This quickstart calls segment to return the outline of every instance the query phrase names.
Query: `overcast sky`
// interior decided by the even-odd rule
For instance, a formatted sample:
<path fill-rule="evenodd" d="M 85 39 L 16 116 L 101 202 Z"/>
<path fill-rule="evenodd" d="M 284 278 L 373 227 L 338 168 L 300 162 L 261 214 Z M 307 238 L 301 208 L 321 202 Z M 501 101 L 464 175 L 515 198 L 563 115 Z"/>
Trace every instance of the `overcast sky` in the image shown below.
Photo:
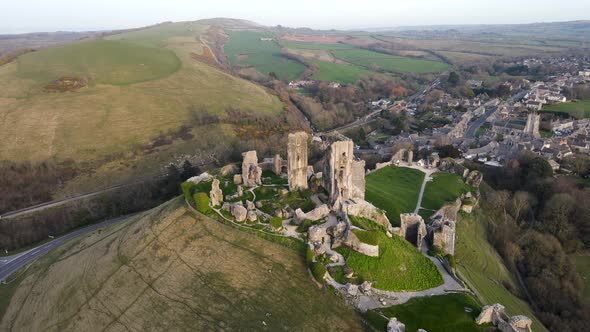
<path fill-rule="evenodd" d="M 526 23 L 590 19 L 590 0 L 398 0 L 293 0 L 289 1 L 247 0 L 44 0 L 4 0 L 0 12 L 0 33 L 12 33 L 65 30 L 76 31 L 126 28 L 143 26 L 165 21 L 182 21 L 216 17 L 227 17 L 247 19 L 266 25 L 281 25 L 293 27 L 306 27 L 326 29 L 347 29 L 388 27 L 412 25 Z"/>

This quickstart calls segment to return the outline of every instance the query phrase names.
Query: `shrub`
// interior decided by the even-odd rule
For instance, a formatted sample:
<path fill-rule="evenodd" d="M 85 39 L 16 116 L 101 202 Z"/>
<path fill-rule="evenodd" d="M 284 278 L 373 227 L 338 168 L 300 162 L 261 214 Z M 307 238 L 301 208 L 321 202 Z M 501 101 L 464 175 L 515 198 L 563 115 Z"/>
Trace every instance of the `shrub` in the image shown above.
<path fill-rule="evenodd" d="M 282 219 L 278 217 L 272 217 L 270 221 L 270 225 L 275 229 L 281 229 L 282 227 Z"/>
<path fill-rule="evenodd" d="M 311 267 L 312 262 L 313 264 L 314 253 L 312 249 L 308 247 L 307 246 L 306 255 L 306 263 Z"/>
<path fill-rule="evenodd" d="M 444 257 L 444 253 L 440 247 L 435 245 L 432 245 L 428 251 L 428 255 L 434 257 Z"/>
<path fill-rule="evenodd" d="M 181 185 L 181 189 L 185 197 L 189 203 L 194 203 L 193 196 L 193 192 L 194 184 L 191 182 L 183 182 Z"/>
<path fill-rule="evenodd" d="M 198 211 L 204 214 L 209 214 L 207 213 L 211 212 L 209 196 L 205 193 L 201 192 L 194 194 L 194 200 L 196 208 Z"/>
<path fill-rule="evenodd" d="M 325 274 L 327 271 L 326 267 L 322 264 L 318 262 L 313 262 L 310 268 L 313 275 L 316 280 L 321 283 L 323 282 L 323 278 Z"/>

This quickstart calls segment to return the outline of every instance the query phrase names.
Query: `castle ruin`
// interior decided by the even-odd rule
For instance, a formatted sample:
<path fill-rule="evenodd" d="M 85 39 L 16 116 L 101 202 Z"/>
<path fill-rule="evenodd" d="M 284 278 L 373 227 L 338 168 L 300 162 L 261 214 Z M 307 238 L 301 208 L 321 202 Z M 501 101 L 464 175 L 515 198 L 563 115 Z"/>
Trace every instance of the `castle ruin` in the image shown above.
<path fill-rule="evenodd" d="M 292 133 L 288 135 L 287 164 L 288 174 L 289 190 L 300 189 L 307 189 L 308 187 L 307 175 L 308 171 L 308 153 L 307 144 L 308 136 L 306 132 L 300 131 L 302 132 Z"/>
<path fill-rule="evenodd" d="M 353 147 L 353 141 L 349 139 L 344 139 L 333 142 L 330 146 L 327 154 L 326 169 L 324 173 L 325 183 L 325 187 L 329 194 L 330 202 L 335 210 L 341 210 L 344 201 L 352 199 L 364 199 L 365 185 L 365 171 L 364 166 L 365 162 L 354 160 Z"/>
<path fill-rule="evenodd" d="M 243 184 L 247 187 L 253 187 L 258 186 L 262 184 L 261 178 L 262 174 L 262 170 L 260 166 L 259 168 L 258 161 L 257 153 L 254 149 L 254 151 L 248 151 L 243 154 L 242 173 L 242 179 Z"/>
<path fill-rule="evenodd" d="M 401 225 L 399 235 L 414 245 L 420 250 L 422 249 L 427 232 L 425 223 L 423 219 L 420 215 L 412 213 L 409 213 L 400 215 Z"/>

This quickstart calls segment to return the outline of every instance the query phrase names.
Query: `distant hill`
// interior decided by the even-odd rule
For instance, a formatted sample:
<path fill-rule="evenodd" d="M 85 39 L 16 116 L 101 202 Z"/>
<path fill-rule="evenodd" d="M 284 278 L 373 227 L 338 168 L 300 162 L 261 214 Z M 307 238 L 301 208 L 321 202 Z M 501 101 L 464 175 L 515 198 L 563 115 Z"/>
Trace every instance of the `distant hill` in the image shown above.
<path fill-rule="evenodd" d="M 390 27 L 367 29 L 368 31 L 381 32 L 414 33 L 414 34 L 438 31 L 441 32 L 456 32 L 468 34 L 493 34 L 516 35 L 541 35 L 538 37 L 569 37 L 575 39 L 590 39 L 590 20 L 583 20 L 579 21 L 557 22 L 547 22 L 524 24 L 497 24 L 475 25 L 436 25 L 410 26 Z"/>
<path fill-rule="evenodd" d="M 338 295 L 318 289 L 307 272 L 303 257 L 291 250 L 195 214 L 185 209 L 183 200 L 176 199 L 149 212 L 67 244 L 35 263 L 16 281 L 19 285 L 12 294 L 1 293 L 11 299 L 7 307 L 0 307 L 0 331 L 87 331 L 91 330 L 188 331 L 219 330 L 280 331 L 360 331 L 364 329 L 359 316 L 353 309 L 346 307 Z"/>

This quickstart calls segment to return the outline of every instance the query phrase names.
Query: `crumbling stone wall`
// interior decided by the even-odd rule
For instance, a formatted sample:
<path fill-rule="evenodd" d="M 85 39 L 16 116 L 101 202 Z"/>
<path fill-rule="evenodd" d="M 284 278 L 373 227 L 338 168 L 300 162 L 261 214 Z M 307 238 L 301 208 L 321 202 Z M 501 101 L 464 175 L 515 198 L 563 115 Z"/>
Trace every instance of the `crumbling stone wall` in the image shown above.
<path fill-rule="evenodd" d="M 212 188 L 210 192 L 210 203 L 212 207 L 220 206 L 223 201 L 223 194 L 221 189 L 220 188 L 220 182 L 218 179 L 214 179 L 212 183 Z"/>
<path fill-rule="evenodd" d="M 299 189 L 307 189 L 308 187 L 307 177 L 308 159 L 308 151 L 307 144 L 308 136 L 306 132 L 300 131 L 302 132 L 292 133 L 288 135 L 287 165 L 289 186 L 290 190 Z"/>
<path fill-rule="evenodd" d="M 401 220 L 400 235 L 402 237 L 414 245 L 420 250 L 422 249 L 423 241 L 427 235 L 427 231 L 426 226 L 422 217 L 417 214 L 411 213 L 406 214 L 401 214 L 400 217 Z"/>
<path fill-rule="evenodd" d="M 445 254 L 454 255 L 456 234 L 456 225 L 455 221 L 449 220 L 438 220 L 434 221 L 431 227 L 432 237 L 432 244 L 440 248 L 442 248 Z"/>
<path fill-rule="evenodd" d="M 262 169 L 258 165 L 258 159 L 256 151 L 250 151 L 243 153 L 242 174 L 242 181 L 245 186 L 250 187 L 258 186 L 262 184 L 261 179 L 262 173 Z"/>
<path fill-rule="evenodd" d="M 350 199 L 364 199 L 365 183 L 365 165 L 364 161 L 355 161 L 353 151 L 353 141 L 349 139 L 333 142 L 329 148 L 327 154 L 327 160 L 325 164 L 325 171 L 323 174 L 325 181 L 325 187 L 329 194 L 330 202 L 334 210 L 341 210 L 343 202 Z"/>
<path fill-rule="evenodd" d="M 359 199 L 363 199 L 364 201 L 365 195 L 365 187 L 366 183 L 365 176 L 365 160 L 353 160 L 352 165 L 352 198 Z"/>

